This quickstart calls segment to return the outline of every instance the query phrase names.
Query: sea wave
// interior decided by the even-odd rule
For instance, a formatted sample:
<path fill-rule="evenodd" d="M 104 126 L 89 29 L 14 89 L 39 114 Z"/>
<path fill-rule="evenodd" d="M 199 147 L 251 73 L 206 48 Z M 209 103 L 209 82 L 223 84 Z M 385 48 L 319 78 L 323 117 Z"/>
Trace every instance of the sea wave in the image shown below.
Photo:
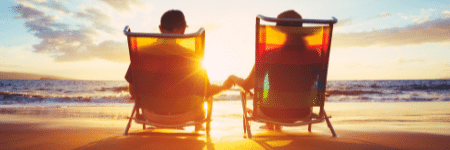
<path fill-rule="evenodd" d="M 100 89 L 96 91 L 104 92 L 108 92 L 107 91 L 119 93 L 122 92 L 128 92 L 129 90 L 129 86 L 121 86 L 117 87 L 103 87 Z"/>
<path fill-rule="evenodd" d="M 94 103 L 127 103 L 132 102 L 128 90 L 128 83 L 125 81 L 87 81 L 65 80 L 54 81 L 40 80 L 0 80 L 0 105 L 24 104 L 33 103 Z M 368 80 L 366 81 L 328 81 L 327 85 L 326 100 L 330 102 L 400 102 L 433 101 L 450 101 L 450 80 Z M 241 99 L 239 87 L 234 87 L 215 96 L 214 95 L 213 100 L 232 101 Z"/>
<path fill-rule="evenodd" d="M 28 94 L 18 93 L 4 92 L 0 92 L 0 105 L 23 104 L 28 104 L 33 103 L 37 104 L 52 103 L 129 103 L 134 101 L 130 100 L 130 96 L 120 96 L 116 97 L 112 96 L 66 96 L 44 95 L 38 95 Z"/>

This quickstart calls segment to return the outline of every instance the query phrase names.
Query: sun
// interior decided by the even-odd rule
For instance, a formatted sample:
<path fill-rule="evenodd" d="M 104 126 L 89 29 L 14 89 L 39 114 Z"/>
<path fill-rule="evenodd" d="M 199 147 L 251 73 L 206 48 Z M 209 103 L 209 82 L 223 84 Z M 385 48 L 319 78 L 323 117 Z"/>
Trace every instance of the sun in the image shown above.
<path fill-rule="evenodd" d="M 208 74 L 209 79 L 213 81 L 225 80 L 226 78 L 226 76 L 224 75 L 228 74 L 223 71 L 225 71 L 224 69 L 226 66 L 226 64 L 222 63 L 226 61 L 221 59 L 223 59 L 223 58 L 212 56 L 208 56 L 204 58 L 201 63 L 202 68 L 206 70 Z"/>

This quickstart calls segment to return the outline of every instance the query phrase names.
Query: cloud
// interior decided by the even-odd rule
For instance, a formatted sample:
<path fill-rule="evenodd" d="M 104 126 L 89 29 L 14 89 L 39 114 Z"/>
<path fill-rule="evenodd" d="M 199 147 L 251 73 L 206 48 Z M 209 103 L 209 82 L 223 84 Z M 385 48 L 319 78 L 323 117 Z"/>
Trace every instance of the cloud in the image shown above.
<path fill-rule="evenodd" d="M 438 9 L 434 9 L 430 8 L 429 9 L 425 10 L 427 9 L 421 9 L 421 15 L 417 16 L 416 15 L 412 15 L 408 18 L 412 18 L 414 20 L 411 20 L 415 23 L 421 23 L 429 21 L 429 20 L 432 16 L 432 13 L 430 12 L 433 12 L 437 10 Z"/>
<path fill-rule="evenodd" d="M 381 67 L 374 65 L 361 64 L 360 62 L 352 62 L 348 64 L 343 65 L 347 68 L 354 69 L 382 69 Z"/>
<path fill-rule="evenodd" d="M 16 18 L 23 19 L 33 18 L 38 17 L 44 15 L 44 13 L 40 11 L 35 8 L 31 7 L 27 7 L 22 4 L 19 4 L 19 5 L 11 7 L 12 11 L 19 14 L 16 17 Z"/>
<path fill-rule="evenodd" d="M 44 0 L 16 0 L 17 2 L 26 6 L 34 7 L 32 5 L 32 4 L 42 6 L 46 8 L 49 8 L 55 10 L 61 11 L 67 13 L 69 13 L 70 12 L 68 8 L 61 4 L 67 2 L 60 0 L 54 0 L 50 1 Z"/>
<path fill-rule="evenodd" d="M 397 64 L 403 64 L 415 62 L 422 62 L 425 60 L 423 59 L 417 59 L 419 58 L 409 59 L 400 58 L 396 60 Z"/>
<path fill-rule="evenodd" d="M 348 19 L 339 20 L 334 26 L 334 27 L 338 27 L 347 26 L 352 24 L 353 18 L 346 18 Z"/>
<path fill-rule="evenodd" d="M 374 16 L 366 18 L 366 20 L 372 20 L 380 18 L 390 17 L 393 16 L 389 13 L 384 13 Z"/>
<path fill-rule="evenodd" d="M 401 18 L 405 20 L 408 20 L 410 18 L 407 16 L 402 15 Z"/>
<path fill-rule="evenodd" d="M 109 5 L 115 9 L 120 12 L 129 11 L 131 10 L 131 5 L 139 6 L 143 4 L 140 0 L 99 0 Z"/>
<path fill-rule="evenodd" d="M 428 65 L 431 67 L 437 67 L 435 66 L 440 67 L 447 69 L 450 69 L 450 62 L 440 62 L 432 61 L 434 62 L 430 62 Z"/>
<path fill-rule="evenodd" d="M 393 28 L 377 30 L 363 32 L 353 33 L 336 33 L 333 35 L 332 46 L 335 47 L 356 47 L 379 46 L 392 46 L 413 45 L 427 43 L 431 43 L 448 42 L 450 39 L 450 18 L 440 18 L 430 21 L 424 22 L 420 24 L 415 24 L 411 25 L 401 28 Z"/>
<path fill-rule="evenodd" d="M 55 10 L 57 10 L 67 13 L 71 12 L 66 7 L 61 4 L 65 2 L 61 1 L 57 1 L 55 0 L 47 3 L 42 3 L 41 2 L 42 6 L 47 6 L 45 7 L 51 8 Z"/>
<path fill-rule="evenodd" d="M 15 68 L 24 67 L 20 65 L 6 64 L 0 64 L 1 67 L 4 68 Z"/>
<path fill-rule="evenodd" d="M 40 3 L 47 2 L 47 0 L 31 0 L 29 1 Z M 20 0 L 18 1 L 22 1 L 24 0 Z"/>
<path fill-rule="evenodd" d="M 110 40 L 108 40 L 96 45 L 91 44 L 84 46 L 82 46 L 66 48 L 63 55 L 55 55 L 54 57 L 56 62 L 71 62 L 84 60 L 101 59 L 107 60 L 115 62 L 127 62 L 129 61 L 128 52 L 128 48 L 125 42 L 118 42 Z M 69 49 L 72 48 L 80 48 L 85 50 L 81 51 L 77 49 Z"/>
<path fill-rule="evenodd" d="M 109 25 L 111 22 L 111 17 L 107 15 L 98 9 L 92 8 L 88 8 L 83 11 L 85 12 L 77 12 L 75 16 L 79 18 L 87 19 L 88 21 L 92 22 L 92 26 L 96 27 L 95 28 L 111 34 L 114 34 L 116 30 L 110 26 Z"/>
<path fill-rule="evenodd" d="M 445 10 L 441 12 L 442 14 L 448 16 L 446 17 L 450 17 L 450 10 Z"/>
<path fill-rule="evenodd" d="M 34 52 L 49 54 L 58 62 L 68 62 L 98 59 L 102 59 L 115 62 L 129 62 L 127 46 L 126 42 L 118 42 L 110 40 L 98 41 L 101 37 L 114 35 L 118 32 L 110 25 L 112 21 L 111 17 L 102 12 L 101 10 L 93 8 L 87 8 L 81 11 L 68 13 L 69 19 L 81 20 L 82 24 L 77 25 L 78 29 L 69 28 L 71 24 L 59 23 L 56 15 L 48 15 L 49 13 L 44 10 L 37 8 L 48 6 L 55 10 L 66 10 L 69 12 L 59 1 L 39 1 L 35 0 L 31 1 L 20 0 L 18 5 L 11 7 L 12 11 L 18 14 L 16 18 L 26 20 L 25 25 L 34 36 L 42 40 L 40 43 L 33 45 Z"/>
<path fill-rule="evenodd" d="M 435 16 L 439 15 L 438 14 L 436 11 L 438 10 L 436 9 L 428 8 L 430 9 L 421 9 L 421 14 L 419 15 L 404 15 L 401 13 L 396 14 L 403 19 L 406 20 L 407 20 L 411 19 L 413 23 L 421 23 L 429 21 L 431 19 L 436 19 L 432 17 Z M 444 11 L 441 13 L 444 14 L 446 12 Z"/>

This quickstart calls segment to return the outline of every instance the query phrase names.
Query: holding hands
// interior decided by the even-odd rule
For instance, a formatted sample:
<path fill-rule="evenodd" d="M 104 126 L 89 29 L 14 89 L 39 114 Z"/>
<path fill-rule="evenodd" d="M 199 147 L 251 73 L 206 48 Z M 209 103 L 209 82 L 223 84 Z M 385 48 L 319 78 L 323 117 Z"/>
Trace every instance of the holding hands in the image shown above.
<path fill-rule="evenodd" d="M 246 91 L 250 90 L 252 88 L 253 84 L 250 84 L 246 82 L 247 81 L 242 78 L 238 77 L 234 75 L 230 75 L 227 79 L 223 84 L 222 86 L 224 89 L 228 89 L 235 85 L 237 85 L 244 89 Z"/>

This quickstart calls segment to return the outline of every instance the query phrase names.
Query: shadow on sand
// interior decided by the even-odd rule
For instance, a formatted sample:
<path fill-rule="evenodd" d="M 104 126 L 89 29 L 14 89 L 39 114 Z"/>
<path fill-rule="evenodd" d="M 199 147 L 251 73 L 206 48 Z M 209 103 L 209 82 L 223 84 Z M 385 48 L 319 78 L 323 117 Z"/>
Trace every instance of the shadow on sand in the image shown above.
<path fill-rule="evenodd" d="M 61 128 L 48 128 L 48 124 L 31 123 L 27 124 L 0 123 L 0 133 L 2 137 L 0 144 L 5 149 L 194 149 L 206 149 L 210 150 L 219 149 L 320 149 L 450 149 L 450 136 L 426 133 L 400 132 L 351 131 L 337 130 L 339 135 L 336 139 L 328 133 L 313 133 L 290 130 L 284 130 L 280 132 L 270 131 L 261 131 L 254 134 L 253 139 L 247 139 L 242 137 L 243 133 L 237 130 L 230 131 L 216 130 L 212 132 L 211 137 L 208 137 L 201 132 L 197 133 L 188 131 L 157 129 L 153 130 L 136 130 L 127 136 L 122 135 L 124 129 L 84 128 L 79 127 Z M 46 128 L 39 127 L 44 125 Z"/>
<path fill-rule="evenodd" d="M 126 136 L 119 136 L 107 138 L 99 141 L 92 142 L 84 146 L 77 148 L 78 149 L 103 149 L 107 148 L 116 149 L 190 149 L 194 150 L 199 149 L 205 149 L 205 145 L 208 150 L 214 149 L 214 145 L 210 142 L 210 138 L 203 134 L 195 132 L 181 132 L 170 130 L 161 131 L 158 129 L 153 130 L 140 131 L 134 133 L 130 133 Z"/>
<path fill-rule="evenodd" d="M 444 135 L 439 135 L 423 133 L 397 132 L 365 132 L 343 131 L 338 133 L 339 137 L 332 137 L 328 135 L 304 132 L 302 133 L 294 133 L 269 131 L 267 132 L 262 132 L 254 135 L 252 140 L 265 149 L 271 150 L 276 149 L 299 149 L 297 148 L 306 149 L 446 149 L 450 148 L 450 143 L 448 143 L 450 136 Z"/>

